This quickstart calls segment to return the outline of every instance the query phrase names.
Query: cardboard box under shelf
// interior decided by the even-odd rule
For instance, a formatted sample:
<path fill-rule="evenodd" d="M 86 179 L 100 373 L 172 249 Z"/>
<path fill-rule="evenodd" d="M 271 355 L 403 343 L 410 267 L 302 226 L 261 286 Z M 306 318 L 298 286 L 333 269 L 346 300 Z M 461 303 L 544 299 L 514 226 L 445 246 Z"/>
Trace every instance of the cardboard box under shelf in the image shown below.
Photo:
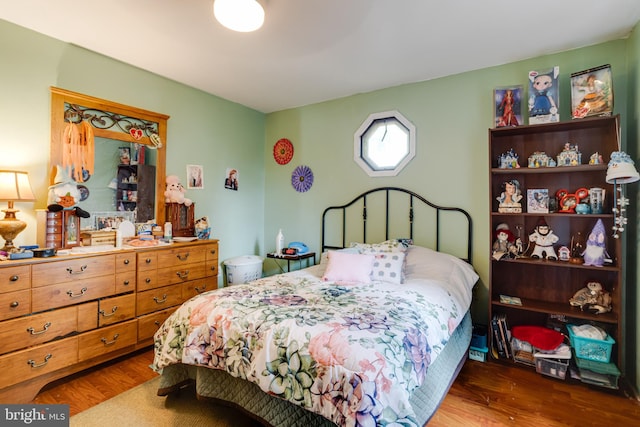
<path fill-rule="evenodd" d="M 90 230 L 81 232 L 81 237 L 83 246 L 111 245 L 115 246 L 116 240 L 116 231 Z"/>

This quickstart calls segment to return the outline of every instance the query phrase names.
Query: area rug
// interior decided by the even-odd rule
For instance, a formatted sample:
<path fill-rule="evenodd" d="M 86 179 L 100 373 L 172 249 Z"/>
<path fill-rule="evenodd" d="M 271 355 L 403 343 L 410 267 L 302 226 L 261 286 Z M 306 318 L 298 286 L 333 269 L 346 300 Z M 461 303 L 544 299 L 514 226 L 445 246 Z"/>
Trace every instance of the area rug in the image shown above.
<path fill-rule="evenodd" d="M 177 393 L 165 397 L 157 396 L 159 377 L 149 381 L 71 417 L 70 422 L 70 427 L 117 426 L 158 427 L 189 426 L 208 427 L 253 427 L 261 425 L 239 411 L 210 401 L 198 401 L 192 388 L 187 388 Z"/>

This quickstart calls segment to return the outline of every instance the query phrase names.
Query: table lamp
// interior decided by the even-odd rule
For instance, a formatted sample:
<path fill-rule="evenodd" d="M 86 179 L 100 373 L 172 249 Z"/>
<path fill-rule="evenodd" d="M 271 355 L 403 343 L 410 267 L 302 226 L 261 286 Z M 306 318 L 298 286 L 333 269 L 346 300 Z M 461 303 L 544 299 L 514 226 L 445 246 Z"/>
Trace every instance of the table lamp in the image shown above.
<path fill-rule="evenodd" d="M 1 250 L 8 252 L 14 251 L 13 239 L 22 231 L 26 228 L 26 223 L 16 218 L 15 213 L 20 210 L 14 209 L 14 202 L 36 201 L 29 181 L 28 172 L 8 170 L 0 170 L 0 201 L 8 201 L 8 206 L 6 210 L 1 210 L 6 213 L 4 219 L 0 221 L 0 235 L 5 241 L 5 245 Z"/>
<path fill-rule="evenodd" d="M 633 161 L 628 154 L 622 151 L 616 151 L 611 154 L 611 158 L 608 167 L 606 175 L 606 182 L 614 185 L 614 199 L 614 203 L 613 212 L 615 216 L 615 222 L 613 228 L 614 232 L 613 237 L 617 239 L 624 230 L 624 226 L 628 223 L 625 215 L 626 207 L 630 202 L 624 195 L 623 185 L 640 180 L 640 175 L 636 169 Z"/>

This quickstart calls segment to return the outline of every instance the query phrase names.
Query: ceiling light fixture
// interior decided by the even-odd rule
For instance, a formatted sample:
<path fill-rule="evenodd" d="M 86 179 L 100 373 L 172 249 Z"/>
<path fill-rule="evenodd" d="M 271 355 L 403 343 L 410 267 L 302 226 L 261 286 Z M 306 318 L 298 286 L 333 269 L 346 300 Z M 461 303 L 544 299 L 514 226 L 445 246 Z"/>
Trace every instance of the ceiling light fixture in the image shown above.
<path fill-rule="evenodd" d="M 265 12 L 262 4 L 262 0 L 214 0 L 213 8 L 215 18 L 224 26 L 234 31 L 241 32 L 249 32 L 257 30 L 263 25 Z"/>

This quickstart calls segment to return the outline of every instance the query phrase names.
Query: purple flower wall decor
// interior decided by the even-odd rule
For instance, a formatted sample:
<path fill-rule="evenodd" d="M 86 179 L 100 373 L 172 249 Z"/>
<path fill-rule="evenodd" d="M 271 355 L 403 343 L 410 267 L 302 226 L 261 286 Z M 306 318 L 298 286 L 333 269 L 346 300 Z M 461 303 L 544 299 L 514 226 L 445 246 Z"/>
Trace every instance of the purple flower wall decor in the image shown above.
<path fill-rule="evenodd" d="M 311 187 L 313 183 L 314 176 L 312 170 L 307 166 L 302 165 L 297 167 L 296 167 L 292 174 L 291 182 L 295 190 L 299 192 L 304 192 L 308 191 Z"/>

